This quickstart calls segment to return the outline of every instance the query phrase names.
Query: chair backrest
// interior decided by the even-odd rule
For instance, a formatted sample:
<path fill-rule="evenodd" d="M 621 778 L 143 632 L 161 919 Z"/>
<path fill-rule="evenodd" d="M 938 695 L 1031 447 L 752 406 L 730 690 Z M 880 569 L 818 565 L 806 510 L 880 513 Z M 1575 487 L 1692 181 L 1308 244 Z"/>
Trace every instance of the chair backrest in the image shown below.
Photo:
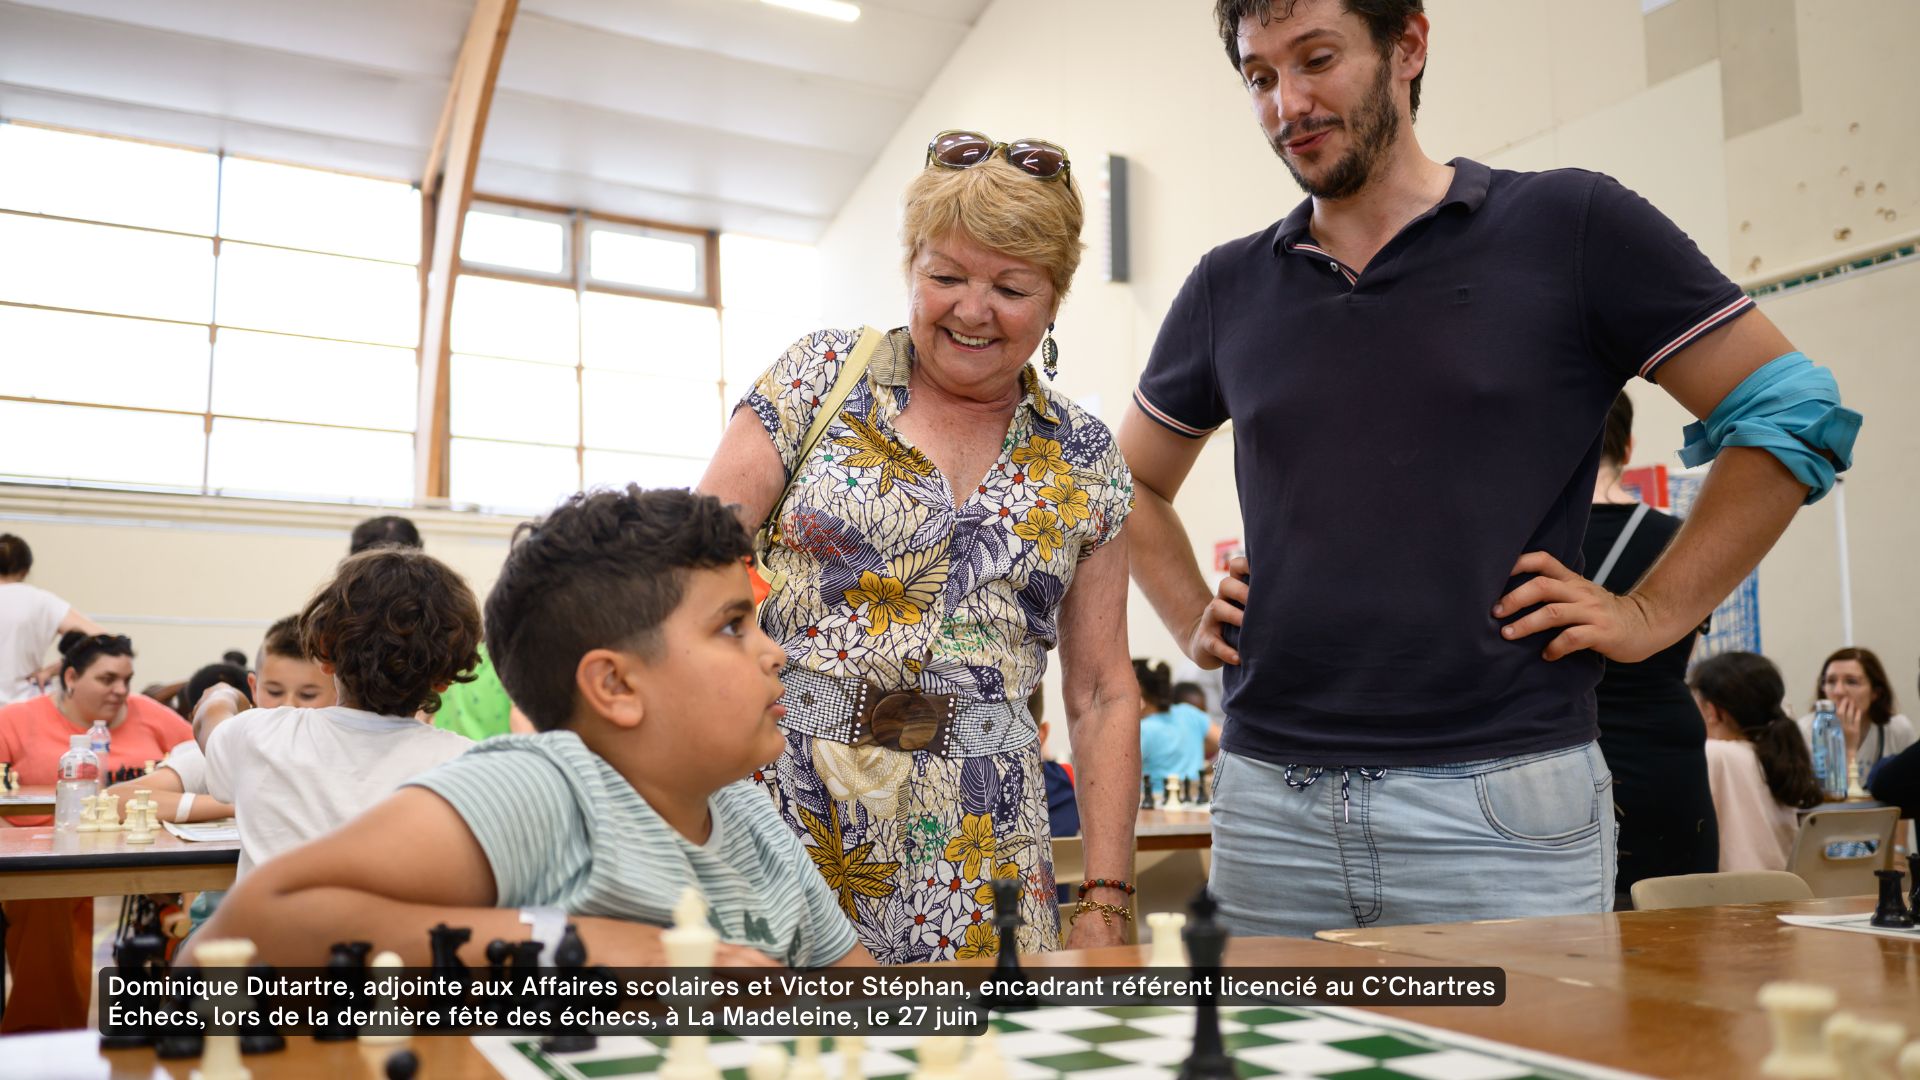
<path fill-rule="evenodd" d="M 1645 910 L 1812 899 L 1814 894 L 1808 884 L 1796 874 L 1785 871 L 1743 871 L 1739 872 L 1705 873 L 1646 878 L 1634 883 L 1630 890 L 1635 910 Z"/>
<path fill-rule="evenodd" d="M 1807 882 L 1816 897 L 1877 895 L 1878 884 L 1873 871 L 1887 867 L 1900 812 L 1898 807 L 1847 808 L 1838 806 L 1815 809 L 1804 818 L 1787 868 Z"/>

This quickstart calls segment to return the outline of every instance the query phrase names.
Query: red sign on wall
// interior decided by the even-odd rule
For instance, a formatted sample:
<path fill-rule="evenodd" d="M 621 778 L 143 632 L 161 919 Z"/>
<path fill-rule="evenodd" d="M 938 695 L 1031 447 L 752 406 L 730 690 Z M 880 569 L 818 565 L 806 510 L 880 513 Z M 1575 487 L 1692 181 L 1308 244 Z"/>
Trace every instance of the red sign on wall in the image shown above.
<path fill-rule="evenodd" d="M 1243 553 L 1243 545 L 1240 537 L 1216 541 L 1213 547 L 1213 570 L 1225 573 L 1228 567 L 1228 561 L 1232 556 Z"/>
<path fill-rule="evenodd" d="M 1663 464 L 1626 469 L 1622 472 L 1621 484 L 1655 509 L 1666 510 L 1670 507 L 1667 467 Z"/>

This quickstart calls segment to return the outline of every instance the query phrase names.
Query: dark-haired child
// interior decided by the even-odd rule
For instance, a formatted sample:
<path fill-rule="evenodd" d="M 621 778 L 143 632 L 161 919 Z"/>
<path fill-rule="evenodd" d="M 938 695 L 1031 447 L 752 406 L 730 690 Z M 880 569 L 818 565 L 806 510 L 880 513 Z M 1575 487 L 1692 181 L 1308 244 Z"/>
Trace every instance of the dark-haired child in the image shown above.
<path fill-rule="evenodd" d="M 872 961 L 809 856 L 760 789 L 742 778 L 781 752 L 781 649 L 757 627 L 745 563 L 751 544 L 733 514 L 713 498 L 683 491 L 633 489 L 577 495 L 542 521 L 522 527 L 486 606 L 489 649 L 506 688 L 540 733 L 496 738 L 412 783 L 349 825 L 263 869 L 236 888 L 206 932 L 253 939 L 268 963 L 316 964 L 332 940 L 365 939 L 417 966 L 427 963 L 427 929 L 440 922 L 473 928 L 468 961 L 492 938 L 556 941 L 569 920 L 578 926 L 593 961 L 613 965 L 661 964 L 660 934 L 684 888 L 703 893 L 722 939 L 720 964 L 781 962 L 804 967 Z"/>
<path fill-rule="evenodd" d="M 382 546 L 347 558 L 298 619 L 304 651 L 338 682 L 339 703 L 314 709 L 294 705 L 246 711 L 240 694 L 217 686 L 196 713 L 195 730 L 206 757 L 208 794 L 235 807 L 241 839 L 240 880 L 274 856 L 324 834 L 387 795 L 409 779 L 468 750 L 471 740 L 418 721 L 414 714 L 438 708 L 438 693 L 474 664 L 481 632 L 475 597 L 457 573 L 419 550 Z"/>
<path fill-rule="evenodd" d="M 1797 811 L 1819 805 L 1822 797 L 1796 723 L 1783 711 L 1784 684 L 1777 668 L 1766 657 L 1746 652 L 1730 652 L 1703 659 L 1689 672 L 1688 683 L 1705 722 L 1707 774 L 1719 828 L 1719 867 L 1720 871 L 1785 870 L 1798 832 Z"/>

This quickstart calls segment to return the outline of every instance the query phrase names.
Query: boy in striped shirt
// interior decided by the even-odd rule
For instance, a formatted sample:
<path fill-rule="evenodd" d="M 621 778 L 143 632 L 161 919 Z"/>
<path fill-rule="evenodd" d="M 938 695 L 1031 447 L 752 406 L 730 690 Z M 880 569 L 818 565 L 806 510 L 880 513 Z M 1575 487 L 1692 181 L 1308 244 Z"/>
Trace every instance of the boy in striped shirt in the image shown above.
<path fill-rule="evenodd" d="M 716 963 L 818 966 L 872 962 L 812 861 L 761 791 L 741 778 L 782 752 L 780 648 L 757 627 L 745 564 L 751 541 L 730 511 L 709 495 L 634 488 L 577 495 L 541 521 L 522 526 L 486 606 L 487 645 L 508 692 L 539 733 L 498 737 L 422 776 L 344 827 L 259 869 L 236 888 L 200 937 L 248 936 L 266 963 L 320 965 L 333 941 L 365 939 L 421 967 L 429 962 L 427 929 L 440 922 L 473 928 L 465 959 L 474 964 L 491 939 L 557 941 L 568 920 L 577 925 L 593 962 L 617 966 L 661 965 L 660 933 L 684 887 L 700 889 L 723 943 Z"/>

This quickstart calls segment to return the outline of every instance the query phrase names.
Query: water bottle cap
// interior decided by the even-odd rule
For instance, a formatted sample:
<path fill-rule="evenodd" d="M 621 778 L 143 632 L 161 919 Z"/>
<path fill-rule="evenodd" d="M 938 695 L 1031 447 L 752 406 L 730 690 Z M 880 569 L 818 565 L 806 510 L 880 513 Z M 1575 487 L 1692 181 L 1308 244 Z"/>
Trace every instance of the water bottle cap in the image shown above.
<path fill-rule="evenodd" d="M 1832 700 L 1823 698 L 1816 701 L 1816 711 L 1834 711 L 1835 706 Z"/>
<path fill-rule="evenodd" d="M 83 734 L 70 735 L 70 750 L 86 750 L 90 749 L 90 736 Z"/>

